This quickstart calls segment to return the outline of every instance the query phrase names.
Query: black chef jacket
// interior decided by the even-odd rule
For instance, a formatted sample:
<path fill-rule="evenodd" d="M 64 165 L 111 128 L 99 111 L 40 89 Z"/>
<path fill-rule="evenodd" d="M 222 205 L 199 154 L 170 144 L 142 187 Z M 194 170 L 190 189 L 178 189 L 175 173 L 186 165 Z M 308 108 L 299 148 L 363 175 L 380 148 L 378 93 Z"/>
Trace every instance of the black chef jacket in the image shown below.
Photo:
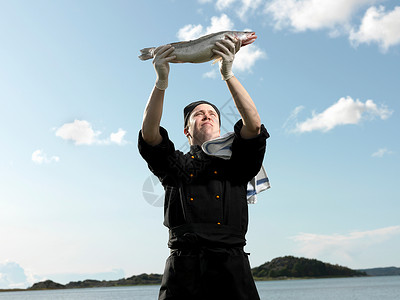
<path fill-rule="evenodd" d="M 159 299 L 208 299 L 214 299 L 220 290 L 224 291 L 224 283 L 213 280 L 200 286 L 196 284 L 183 294 L 179 294 L 184 286 L 190 286 L 189 280 L 197 282 L 202 281 L 197 273 L 207 273 L 206 278 L 210 279 L 209 272 L 210 268 L 216 267 L 215 274 L 223 272 L 236 273 L 236 269 L 229 270 L 232 266 L 240 264 L 240 268 L 245 270 L 247 277 L 251 276 L 247 258 L 242 249 L 246 242 L 245 237 L 248 225 L 247 184 L 260 170 L 265 152 L 267 139 L 269 135 L 263 124 L 259 135 L 250 139 L 241 138 L 240 133 L 243 123 L 240 119 L 234 126 L 235 136 L 231 147 L 232 153 L 231 158 L 227 160 L 205 154 L 199 145 L 191 146 L 190 151 L 185 154 L 175 148 L 165 129 L 160 127 L 162 142 L 155 146 L 148 145 L 143 139 L 140 131 L 138 145 L 140 153 L 147 163 L 149 168 L 160 180 L 165 190 L 164 213 L 164 225 L 169 228 L 169 240 L 168 245 L 172 251 L 171 257 L 167 261 L 162 287 L 163 295 Z M 188 262 L 186 257 L 198 257 L 203 262 L 205 257 L 212 257 L 216 261 L 224 261 L 223 266 L 218 267 L 208 259 L 207 263 Z M 230 299 L 259 299 L 252 278 L 249 279 L 256 296 L 230 296 Z M 224 276 L 225 287 L 235 284 L 234 274 Z M 209 290 L 211 294 L 204 295 L 204 291 L 194 292 L 217 283 L 218 287 Z M 168 280 L 179 268 L 184 274 L 174 280 Z M 242 293 L 251 294 L 248 286 L 243 286 L 244 291 L 236 291 L 235 295 Z M 241 257 L 239 263 L 231 261 L 231 257 Z M 191 263 L 196 265 L 196 272 L 190 267 Z M 169 291 L 174 289 L 179 291 L 175 292 Z M 189 275 L 197 274 L 195 277 Z"/>

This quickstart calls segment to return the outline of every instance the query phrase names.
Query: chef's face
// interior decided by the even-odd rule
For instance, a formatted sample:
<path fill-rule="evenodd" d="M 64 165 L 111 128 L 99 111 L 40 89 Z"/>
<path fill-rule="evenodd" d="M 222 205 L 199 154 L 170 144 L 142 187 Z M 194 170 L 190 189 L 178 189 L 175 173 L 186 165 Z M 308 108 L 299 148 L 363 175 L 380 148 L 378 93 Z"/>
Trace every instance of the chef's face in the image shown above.
<path fill-rule="evenodd" d="M 189 118 L 188 125 L 185 129 L 185 133 L 191 140 L 191 144 L 198 144 L 200 145 L 206 141 L 219 137 L 220 135 L 219 117 L 218 114 L 212 106 L 208 104 L 200 104 L 194 108 Z"/>

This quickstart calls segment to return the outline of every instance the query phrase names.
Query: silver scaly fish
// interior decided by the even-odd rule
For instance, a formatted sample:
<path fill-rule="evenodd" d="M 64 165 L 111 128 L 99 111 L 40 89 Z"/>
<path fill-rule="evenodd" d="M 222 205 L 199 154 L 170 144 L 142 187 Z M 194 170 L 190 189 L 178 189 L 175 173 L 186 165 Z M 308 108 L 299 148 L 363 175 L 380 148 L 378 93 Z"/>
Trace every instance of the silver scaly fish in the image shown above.
<path fill-rule="evenodd" d="M 201 63 L 213 60 L 218 60 L 220 57 L 211 51 L 215 47 L 215 43 L 221 40 L 228 39 L 230 38 L 233 42 L 240 40 L 242 46 L 248 45 L 254 42 L 257 37 L 254 32 L 234 31 L 223 31 L 207 35 L 206 35 L 194 40 L 171 43 L 171 44 L 175 49 L 172 54 L 177 57 L 171 63 Z M 155 50 L 163 46 L 140 49 L 141 55 L 138 57 L 142 60 L 152 59 L 154 56 Z"/>

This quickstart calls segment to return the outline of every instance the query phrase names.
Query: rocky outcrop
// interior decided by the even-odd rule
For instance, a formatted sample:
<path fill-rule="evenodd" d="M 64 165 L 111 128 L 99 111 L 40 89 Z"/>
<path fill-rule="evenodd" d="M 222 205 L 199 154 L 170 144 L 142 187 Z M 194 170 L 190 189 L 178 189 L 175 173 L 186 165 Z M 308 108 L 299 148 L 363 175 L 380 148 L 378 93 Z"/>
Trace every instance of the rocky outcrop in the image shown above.
<path fill-rule="evenodd" d="M 305 278 L 338 277 L 366 276 L 366 273 L 358 271 L 345 267 L 322 262 L 315 259 L 299 258 L 291 256 L 286 256 L 284 257 L 279 257 L 258 267 L 252 269 L 253 276 L 257 279 L 280 278 Z"/>
<path fill-rule="evenodd" d="M 82 281 L 70 282 L 68 284 L 64 285 L 48 280 L 34 284 L 29 290 L 57 289 L 61 289 L 65 288 L 69 289 L 74 288 L 81 288 L 104 287 L 129 286 L 136 285 L 157 284 L 161 284 L 162 275 L 158 274 L 145 274 L 144 274 L 132 276 L 132 277 L 115 280 L 106 281 L 92 280 L 90 279 Z"/>
<path fill-rule="evenodd" d="M 64 285 L 54 282 L 50 280 L 46 280 L 46 281 L 36 283 L 31 287 L 28 289 L 33 290 L 38 290 L 55 289 L 64 289 L 65 287 Z"/>

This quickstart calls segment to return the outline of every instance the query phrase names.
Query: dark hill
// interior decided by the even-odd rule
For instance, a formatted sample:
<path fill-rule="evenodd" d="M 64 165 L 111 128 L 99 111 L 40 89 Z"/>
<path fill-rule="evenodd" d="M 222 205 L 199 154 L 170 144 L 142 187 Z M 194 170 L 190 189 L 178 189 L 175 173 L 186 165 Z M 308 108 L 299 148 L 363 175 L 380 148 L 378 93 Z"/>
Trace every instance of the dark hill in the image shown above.
<path fill-rule="evenodd" d="M 156 274 L 144 274 L 139 275 L 117 280 L 105 281 L 91 280 L 87 280 L 75 282 L 71 282 L 66 285 L 66 288 L 76 288 L 97 287 L 101 287 L 124 286 L 140 285 L 153 284 L 160 284 L 161 282 L 162 275 Z"/>
<path fill-rule="evenodd" d="M 295 278 L 304 278 L 335 277 L 343 277 L 364 276 L 368 275 L 366 273 L 354 270 L 341 266 L 322 262 L 315 259 L 298 258 L 291 256 L 282 257 L 276 258 L 271 261 L 252 269 L 253 276 L 257 279 L 290 277 Z"/>
<path fill-rule="evenodd" d="M 28 289 L 34 290 L 38 290 L 55 289 L 64 289 L 65 287 L 64 285 L 54 282 L 50 280 L 45 280 L 47 281 L 40 282 L 33 284 L 33 286 Z"/>
<path fill-rule="evenodd" d="M 68 284 L 64 285 L 48 280 L 42 282 L 36 283 L 28 289 L 32 290 L 45 289 L 79 288 L 104 287 L 129 286 L 136 285 L 157 284 L 160 284 L 161 282 L 162 275 L 156 274 L 143 274 L 134 276 L 117 280 L 106 281 L 92 280 L 90 279 L 82 281 L 70 282 Z"/>
<path fill-rule="evenodd" d="M 357 271 L 364 272 L 370 276 L 391 276 L 400 275 L 400 268 L 394 267 L 387 267 L 383 268 L 379 268 L 361 269 Z"/>

